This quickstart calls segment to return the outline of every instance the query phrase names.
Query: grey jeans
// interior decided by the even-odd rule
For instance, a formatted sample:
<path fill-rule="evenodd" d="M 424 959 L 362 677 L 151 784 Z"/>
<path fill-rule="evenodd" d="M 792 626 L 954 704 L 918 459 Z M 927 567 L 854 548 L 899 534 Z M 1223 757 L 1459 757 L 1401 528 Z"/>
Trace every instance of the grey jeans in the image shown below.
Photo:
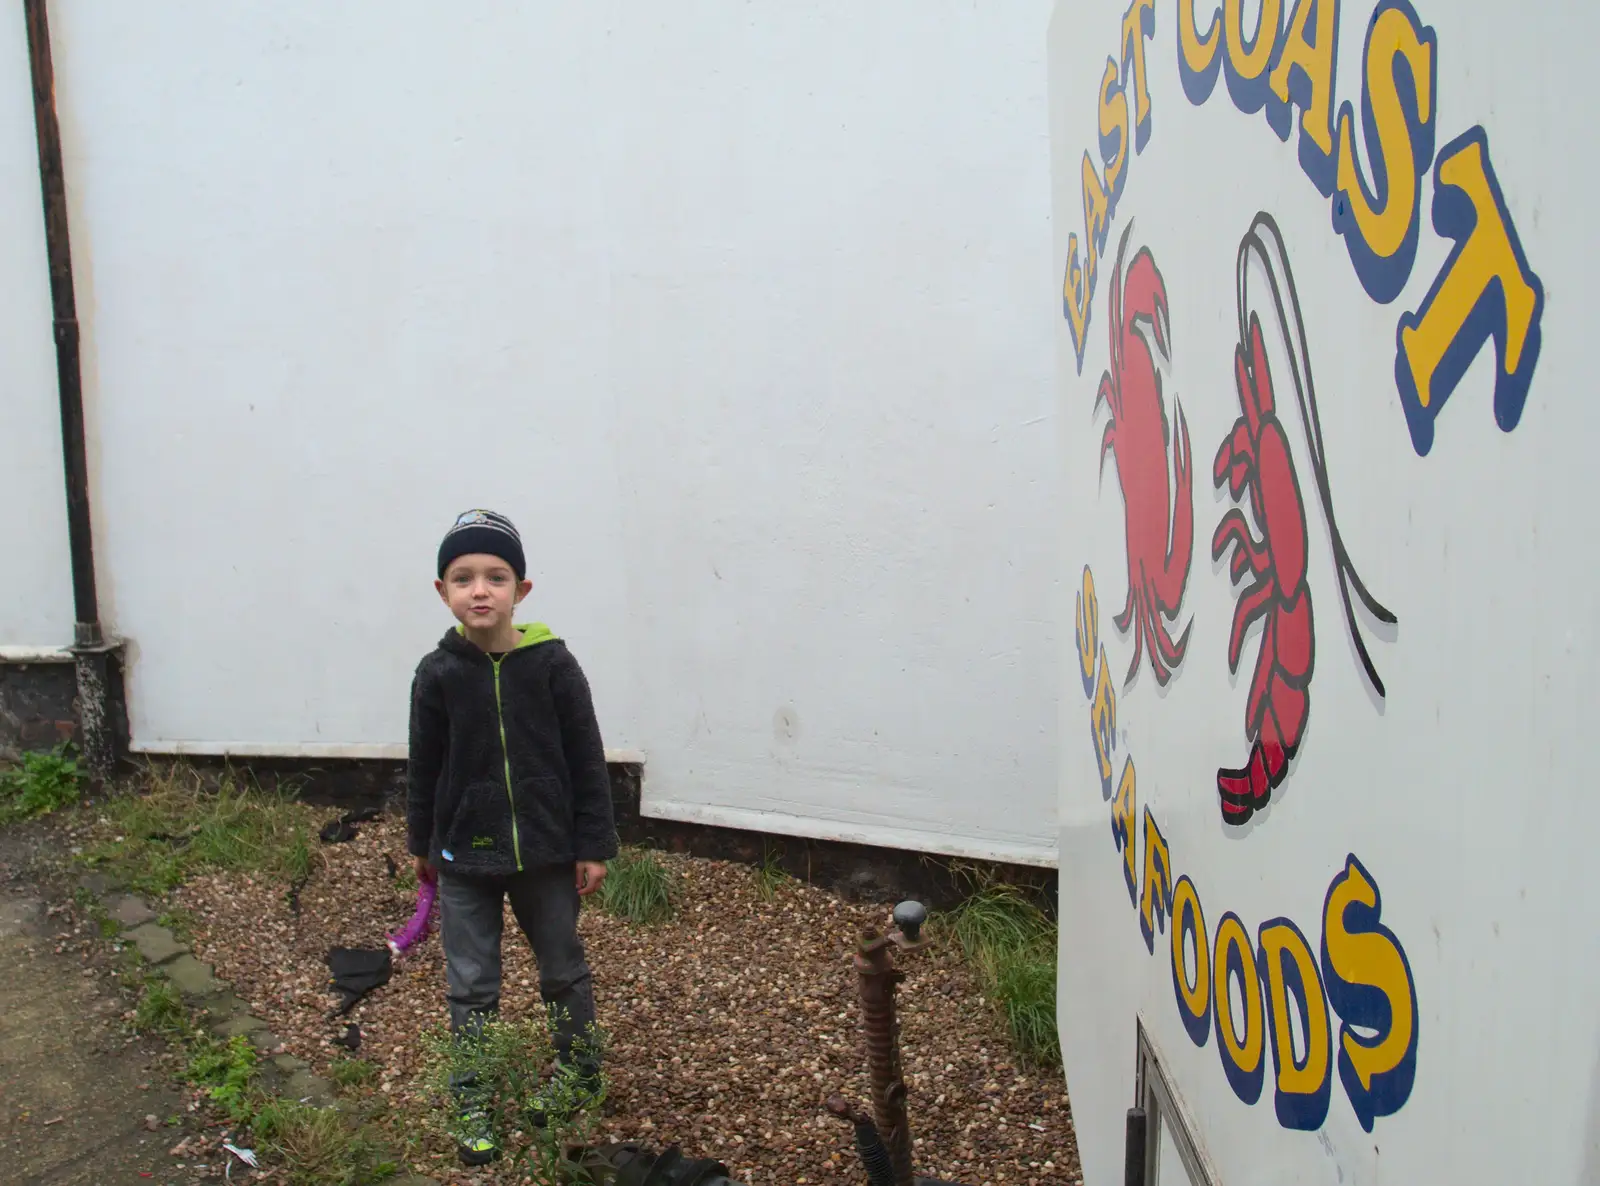
<path fill-rule="evenodd" d="M 575 883 L 574 864 L 535 867 L 506 878 L 467 878 L 439 873 L 439 895 L 451 1028 L 457 1035 L 473 1031 L 498 1010 L 502 975 L 503 901 L 508 897 L 518 925 L 530 942 L 539 970 L 541 995 L 546 1005 L 561 1011 L 553 1040 L 561 1062 L 571 1062 L 573 1044 L 595 1020 L 591 973 L 577 928 L 580 902 Z"/>

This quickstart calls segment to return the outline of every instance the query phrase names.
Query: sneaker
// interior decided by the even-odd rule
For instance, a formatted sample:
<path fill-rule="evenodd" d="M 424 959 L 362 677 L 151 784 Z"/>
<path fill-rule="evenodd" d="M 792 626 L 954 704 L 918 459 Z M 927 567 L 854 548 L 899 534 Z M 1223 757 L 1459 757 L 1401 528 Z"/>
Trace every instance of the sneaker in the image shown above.
<path fill-rule="evenodd" d="M 574 1066 L 557 1062 L 552 1080 L 546 1082 L 532 1103 L 528 1113 L 528 1122 L 532 1127 L 542 1129 L 548 1126 L 551 1109 L 549 1097 L 553 1090 L 561 1090 L 562 1110 L 569 1115 L 592 1105 L 603 1092 L 603 1081 L 598 1068 L 586 1065 Z"/>
<path fill-rule="evenodd" d="M 490 1119 L 487 1113 L 480 1108 L 470 1107 L 460 1112 L 460 1130 L 468 1135 L 457 1143 L 458 1157 L 465 1166 L 483 1166 L 496 1159 L 500 1151 L 493 1135 Z"/>

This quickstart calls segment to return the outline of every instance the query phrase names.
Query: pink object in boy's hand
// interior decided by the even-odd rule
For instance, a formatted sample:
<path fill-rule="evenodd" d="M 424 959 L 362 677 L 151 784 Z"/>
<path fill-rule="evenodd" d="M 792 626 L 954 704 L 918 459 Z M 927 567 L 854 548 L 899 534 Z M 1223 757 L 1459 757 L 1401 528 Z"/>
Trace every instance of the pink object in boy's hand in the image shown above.
<path fill-rule="evenodd" d="M 431 913 L 435 904 L 438 889 L 436 880 L 419 880 L 418 893 L 418 905 L 411 919 L 399 934 L 389 938 L 388 945 L 396 956 L 402 954 L 419 940 L 427 930 Z"/>

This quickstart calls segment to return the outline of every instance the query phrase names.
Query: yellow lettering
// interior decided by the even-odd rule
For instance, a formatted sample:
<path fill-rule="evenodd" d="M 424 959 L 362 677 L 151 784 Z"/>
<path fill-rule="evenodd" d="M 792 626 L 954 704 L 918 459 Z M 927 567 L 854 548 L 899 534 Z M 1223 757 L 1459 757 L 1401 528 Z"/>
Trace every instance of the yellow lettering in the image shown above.
<path fill-rule="evenodd" d="M 1093 697 L 1096 665 L 1096 654 L 1099 648 L 1098 631 L 1098 604 L 1091 569 L 1086 565 L 1083 571 L 1082 586 L 1077 598 L 1075 633 L 1081 676 L 1086 697 Z"/>
<path fill-rule="evenodd" d="M 1109 194 L 1115 195 L 1120 192 L 1128 157 L 1129 139 L 1129 119 L 1126 100 L 1118 84 L 1119 66 L 1115 59 L 1108 59 L 1101 83 L 1099 99 L 1099 129 L 1101 154 L 1106 168 L 1105 187 Z"/>
<path fill-rule="evenodd" d="M 1067 319 L 1076 355 L 1081 366 L 1085 346 L 1090 302 L 1092 295 L 1092 276 L 1086 274 L 1080 262 L 1078 237 L 1075 232 L 1068 235 L 1067 259 L 1063 284 L 1063 311 Z"/>
<path fill-rule="evenodd" d="M 1211 1006 L 1210 943 L 1201 903 L 1192 881 L 1186 875 L 1179 878 L 1173 890 L 1171 948 L 1173 981 L 1182 1021 L 1193 1042 L 1202 1047 L 1209 1037 Z M 1192 981 L 1187 973 L 1186 938 L 1192 940 L 1195 957 L 1195 971 Z"/>
<path fill-rule="evenodd" d="M 1272 59 L 1280 26 L 1281 0 L 1261 0 L 1258 25 L 1253 46 L 1246 47 L 1243 26 L 1243 0 L 1225 0 L 1223 27 L 1227 58 L 1232 74 L 1244 82 L 1256 81 L 1265 73 Z"/>
<path fill-rule="evenodd" d="M 1324 157 L 1331 157 L 1334 150 L 1333 123 L 1334 70 L 1338 7 L 1337 0 L 1297 0 L 1278 61 L 1269 78 L 1270 89 L 1281 103 L 1290 104 L 1293 87 L 1293 74 L 1297 71 L 1303 74 L 1306 88 L 1295 97 L 1302 109 L 1301 128 L 1303 136 L 1313 144 Z M 1314 14 L 1315 43 L 1305 35 Z"/>
<path fill-rule="evenodd" d="M 1118 849 L 1123 855 L 1125 881 L 1131 902 L 1135 900 L 1136 890 L 1135 864 L 1136 858 L 1136 773 L 1133 761 L 1130 757 L 1125 762 L 1112 808 L 1112 833 Z"/>
<path fill-rule="evenodd" d="M 1212 1003 L 1224 1071 L 1235 1094 L 1246 1104 L 1254 1104 L 1259 1098 L 1264 1076 L 1264 1029 L 1260 978 L 1248 934 L 1237 916 L 1230 912 L 1222 917 L 1217 928 L 1212 967 Z M 1243 1010 L 1242 1033 L 1233 1016 L 1234 977 L 1239 981 Z"/>
<path fill-rule="evenodd" d="M 1140 924 L 1148 949 L 1154 953 L 1154 937 L 1158 926 L 1164 929 L 1171 910 L 1172 892 L 1171 860 L 1167 844 L 1147 806 L 1144 813 L 1144 849 L 1145 853 L 1143 883 L 1139 906 Z"/>
<path fill-rule="evenodd" d="M 1298 928 L 1286 918 L 1264 924 L 1259 932 L 1259 961 L 1266 980 L 1266 992 L 1273 1058 L 1276 1074 L 1275 1110 L 1281 1126 L 1301 1131 L 1315 1131 L 1322 1126 L 1327 1114 L 1332 1074 L 1331 1036 L 1326 997 L 1318 972 L 1316 958 Z M 1299 1014 L 1305 1045 L 1303 1058 L 1295 1054 L 1291 1009 Z"/>
<path fill-rule="evenodd" d="M 1091 731 L 1101 779 L 1103 798 L 1110 799 L 1113 770 L 1110 755 L 1115 743 L 1116 715 L 1116 699 L 1105 650 L 1102 645 L 1099 655 L 1098 674 L 1091 707 Z"/>
<path fill-rule="evenodd" d="M 1088 289 L 1091 293 L 1096 285 L 1099 257 L 1105 242 L 1109 202 L 1106 190 L 1100 179 L 1089 154 L 1085 151 L 1081 166 L 1084 209 L 1085 213 L 1086 267 Z"/>
<path fill-rule="evenodd" d="M 1147 83 L 1143 39 L 1154 32 L 1154 0 L 1132 0 L 1125 14 L 1122 25 L 1122 58 L 1131 60 L 1132 92 L 1135 98 L 1135 122 L 1143 130 L 1148 124 L 1150 113 L 1150 101 Z M 1108 188 L 1115 192 L 1117 187 L 1111 183 L 1108 175 Z M 1102 122 L 1102 137 L 1106 130 Z"/>
<path fill-rule="evenodd" d="M 1332 1006 L 1341 1018 L 1338 1056 L 1341 1080 L 1362 1128 L 1370 1132 L 1376 1116 L 1393 1114 L 1408 1099 L 1414 1079 L 1418 1024 L 1415 987 L 1407 961 L 1396 937 L 1382 924 L 1380 891 L 1353 854 L 1341 874 L 1332 881 L 1325 901 L 1321 960 L 1323 979 Z"/>
<path fill-rule="evenodd" d="M 1348 103 L 1339 114 L 1336 178 L 1339 200 L 1377 266 L 1396 258 L 1412 236 L 1418 211 L 1420 174 L 1413 136 L 1433 123 L 1434 52 L 1431 32 L 1425 37 L 1404 11 L 1393 7 L 1380 10 L 1369 31 L 1364 58 L 1364 104 L 1369 122 L 1365 129 L 1369 144 L 1376 139 L 1382 164 L 1372 166 L 1375 177 L 1381 177 L 1383 193 L 1369 197 L 1358 167 L 1354 115 Z M 1414 84 L 1415 108 L 1401 96 L 1397 80 L 1397 66 L 1406 65 Z M 1381 285 L 1390 300 L 1404 281 Z M 1373 283 L 1363 274 L 1363 283 L 1373 294 Z M 1404 259 L 1405 271 L 1409 272 L 1410 258 Z"/>
<path fill-rule="evenodd" d="M 1206 82 L 1201 93 L 1196 93 L 1196 83 L 1207 78 L 1214 79 L 1221 39 L 1218 26 L 1221 19 L 1221 9 L 1214 6 L 1203 37 L 1198 31 L 1194 9 L 1195 0 L 1177 0 L 1180 67 L 1191 102 L 1203 102 L 1210 89 L 1210 83 Z"/>
<path fill-rule="evenodd" d="M 1400 318 L 1396 376 L 1417 451 L 1425 455 L 1433 440 L 1433 421 L 1483 344 L 1492 339 L 1498 352 L 1493 411 L 1502 430 L 1510 431 L 1519 421 L 1539 352 L 1543 299 L 1542 282 L 1530 271 L 1487 154 L 1487 143 L 1481 128 L 1475 128 L 1442 149 L 1435 169 L 1434 228 L 1456 244 L 1417 312 Z"/>

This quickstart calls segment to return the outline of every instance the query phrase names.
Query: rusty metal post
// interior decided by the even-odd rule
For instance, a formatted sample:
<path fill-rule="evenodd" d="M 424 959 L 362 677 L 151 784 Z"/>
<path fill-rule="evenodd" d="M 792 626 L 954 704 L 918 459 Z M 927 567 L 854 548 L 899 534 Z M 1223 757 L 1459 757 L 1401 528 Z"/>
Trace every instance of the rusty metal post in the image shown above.
<path fill-rule="evenodd" d="M 895 1186 L 913 1186 L 912 1144 L 906 1112 L 906 1091 L 900 1064 L 895 992 L 904 975 L 894 966 L 890 952 L 891 940 L 871 928 L 864 932 L 854 960 L 861 999 L 875 1121 L 887 1149 L 893 1170 Z"/>
<path fill-rule="evenodd" d="M 886 1150 L 892 1174 L 892 1186 L 914 1186 L 911 1137 L 907 1115 L 907 1091 L 901 1069 L 896 994 L 903 975 L 894 965 L 892 949 L 913 953 L 927 945 L 920 931 L 927 918 L 927 909 L 916 901 L 901 902 L 893 912 L 894 927 L 886 936 L 871 928 L 864 931 L 853 959 L 861 1001 L 876 1133 L 867 1133 L 866 1118 L 840 1097 L 829 1100 L 828 1111 L 857 1125 L 858 1145 L 876 1186 L 884 1186 L 881 1161 Z M 881 1138 L 882 1149 L 866 1147 Z"/>

